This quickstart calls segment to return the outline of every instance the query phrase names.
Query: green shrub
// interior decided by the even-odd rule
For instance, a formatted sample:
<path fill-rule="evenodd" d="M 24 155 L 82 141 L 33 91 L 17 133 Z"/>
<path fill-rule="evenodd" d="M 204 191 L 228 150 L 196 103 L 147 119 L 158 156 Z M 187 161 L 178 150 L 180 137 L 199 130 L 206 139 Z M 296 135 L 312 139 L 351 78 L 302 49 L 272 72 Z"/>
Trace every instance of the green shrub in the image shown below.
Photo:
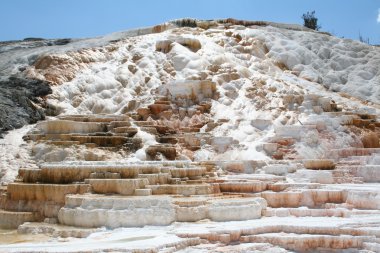
<path fill-rule="evenodd" d="M 313 12 L 307 12 L 307 13 L 302 15 L 302 19 L 304 20 L 304 26 L 311 29 L 319 31 L 318 30 L 322 27 L 318 25 L 318 18 L 315 17 L 315 11 L 311 11 Z"/>
<path fill-rule="evenodd" d="M 185 19 L 181 19 L 177 20 L 174 21 L 174 24 L 180 27 L 197 27 L 197 21 L 196 19 L 186 18 Z"/>

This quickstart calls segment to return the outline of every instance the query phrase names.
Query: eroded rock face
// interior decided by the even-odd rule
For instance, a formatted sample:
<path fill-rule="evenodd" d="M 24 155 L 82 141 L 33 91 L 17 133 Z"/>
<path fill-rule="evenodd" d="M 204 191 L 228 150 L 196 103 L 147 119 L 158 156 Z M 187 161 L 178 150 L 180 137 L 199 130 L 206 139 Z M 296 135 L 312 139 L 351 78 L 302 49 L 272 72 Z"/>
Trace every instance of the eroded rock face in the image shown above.
<path fill-rule="evenodd" d="M 19 128 L 26 124 L 31 124 L 35 123 L 39 120 L 45 119 L 45 110 L 41 107 L 44 102 L 40 98 L 51 94 L 52 90 L 48 82 L 37 80 L 23 78 L 11 77 L 7 80 L 0 80 L 0 135 L 7 131 L 15 128 Z"/>
<path fill-rule="evenodd" d="M 57 55 L 43 55 L 38 58 L 34 64 L 34 68 L 27 69 L 27 76 L 35 78 L 43 79 L 51 83 L 56 84 L 61 84 L 65 82 L 71 81 L 82 68 L 86 67 L 86 65 L 91 63 L 103 61 L 107 59 L 107 55 L 111 53 L 115 50 L 115 46 L 106 46 L 106 50 L 102 49 L 82 49 L 76 52 L 68 52 L 67 54 Z"/>
<path fill-rule="evenodd" d="M 172 40 L 171 39 L 158 41 L 156 43 L 156 51 L 159 51 L 165 53 L 169 53 L 171 50 L 173 46 L 173 43 L 177 43 L 187 48 L 193 52 L 197 52 L 202 47 L 200 42 L 199 40 L 194 38 L 189 38 L 179 37 Z"/>
<path fill-rule="evenodd" d="M 160 88 L 161 90 L 161 94 L 169 96 L 174 100 L 181 100 L 181 99 L 193 101 L 198 103 L 204 99 L 209 98 L 213 98 L 216 92 L 216 84 L 212 82 L 208 81 L 195 81 L 190 80 L 186 81 L 177 81 L 166 85 Z"/>
<path fill-rule="evenodd" d="M 156 44 L 156 51 L 159 51 L 165 53 L 171 52 L 169 51 L 172 49 L 172 45 L 173 41 L 169 40 L 163 40 L 161 41 L 157 41 Z"/>
<path fill-rule="evenodd" d="M 179 38 L 175 41 L 185 47 L 189 48 L 191 51 L 196 52 L 200 49 L 201 49 L 201 44 L 199 40 L 194 38 L 186 38 L 180 37 L 182 38 Z"/>

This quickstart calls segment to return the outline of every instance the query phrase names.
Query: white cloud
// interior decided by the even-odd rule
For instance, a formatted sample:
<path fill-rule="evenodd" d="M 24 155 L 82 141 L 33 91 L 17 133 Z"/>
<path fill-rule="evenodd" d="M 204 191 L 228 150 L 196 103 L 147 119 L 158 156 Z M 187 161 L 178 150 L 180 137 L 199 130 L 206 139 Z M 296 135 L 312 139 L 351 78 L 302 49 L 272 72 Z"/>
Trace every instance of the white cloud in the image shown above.
<path fill-rule="evenodd" d="M 378 9 L 378 13 L 377 22 L 380 23 L 380 9 Z"/>

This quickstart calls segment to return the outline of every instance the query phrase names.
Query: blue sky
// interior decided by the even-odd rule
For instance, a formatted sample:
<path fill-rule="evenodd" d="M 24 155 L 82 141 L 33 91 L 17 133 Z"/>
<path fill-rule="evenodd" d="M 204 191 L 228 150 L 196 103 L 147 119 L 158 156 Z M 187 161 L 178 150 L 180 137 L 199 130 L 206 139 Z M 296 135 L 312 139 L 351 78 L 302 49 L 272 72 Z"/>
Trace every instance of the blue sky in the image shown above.
<path fill-rule="evenodd" d="M 256 20 L 264 20 L 277 22 L 302 24 L 301 15 L 308 11 L 315 10 L 323 31 L 330 32 L 340 37 L 358 39 L 360 33 L 374 44 L 380 44 L 380 0 L 264 0 L 260 1 L 252 0 L 189 0 L 185 1 L 163 0 L 141 0 L 137 1 L 119 0 L 0 0 L 0 7 L 0 41 L 13 40 L 28 37 L 59 38 L 69 38 L 92 37 L 107 34 L 112 32 L 153 25 L 177 18 L 186 17 L 205 19 L 226 18 L 231 17 L 239 19 Z"/>

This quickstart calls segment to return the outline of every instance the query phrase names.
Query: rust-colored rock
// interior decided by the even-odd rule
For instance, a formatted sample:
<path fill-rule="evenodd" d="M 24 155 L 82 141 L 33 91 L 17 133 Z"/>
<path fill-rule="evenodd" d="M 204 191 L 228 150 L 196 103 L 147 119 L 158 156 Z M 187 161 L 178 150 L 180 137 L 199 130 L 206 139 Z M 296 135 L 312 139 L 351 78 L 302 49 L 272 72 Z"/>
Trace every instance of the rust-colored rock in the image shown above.
<path fill-rule="evenodd" d="M 152 114 L 157 115 L 164 111 L 171 109 L 171 106 L 170 105 L 160 104 L 151 104 L 153 105 L 149 105 L 148 107 L 150 110 Z"/>
<path fill-rule="evenodd" d="M 177 152 L 176 153 L 176 149 L 174 146 L 164 145 L 151 145 L 153 146 L 149 146 L 146 150 L 146 154 L 152 158 L 154 159 L 157 155 L 159 153 L 163 154 L 167 159 L 171 160 L 175 160 Z"/>
<path fill-rule="evenodd" d="M 303 163 L 306 169 L 319 170 L 333 170 L 335 167 L 336 166 L 333 160 L 329 159 L 315 159 L 311 160 L 304 160 Z"/>
<path fill-rule="evenodd" d="M 379 137 L 377 133 L 373 132 L 362 133 L 361 139 L 364 148 L 380 148 Z"/>

